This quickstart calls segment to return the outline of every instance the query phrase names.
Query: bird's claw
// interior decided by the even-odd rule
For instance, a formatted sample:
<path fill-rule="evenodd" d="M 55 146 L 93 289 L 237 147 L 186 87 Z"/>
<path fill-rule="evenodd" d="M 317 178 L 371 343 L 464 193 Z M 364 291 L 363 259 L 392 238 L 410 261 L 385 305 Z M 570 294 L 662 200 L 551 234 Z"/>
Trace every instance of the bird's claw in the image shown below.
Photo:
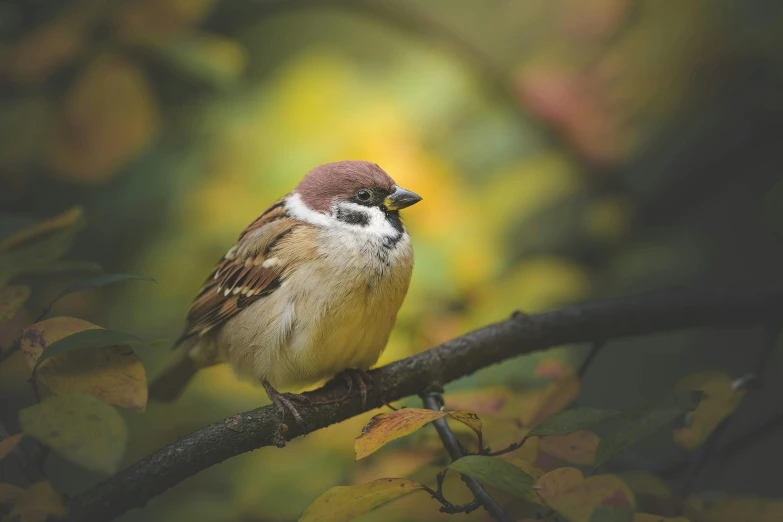
<path fill-rule="evenodd" d="M 373 384 L 372 376 L 366 370 L 348 369 L 341 373 L 348 389 L 346 396 L 350 395 L 355 382 L 358 386 L 362 400 L 362 408 L 366 409 L 367 396 L 368 390 L 372 388 Z"/>
<path fill-rule="evenodd" d="M 280 393 L 273 386 L 264 380 L 263 384 L 270 399 L 275 406 L 281 413 L 281 420 L 275 435 L 275 445 L 281 447 L 285 445 L 285 434 L 289 427 L 285 423 L 285 415 L 287 410 L 291 414 L 298 425 L 301 426 L 307 435 L 308 431 L 303 419 L 296 406 L 295 402 L 301 405 L 310 406 L 311 402 L 309 398 L 304 395 L 291 393 Z"/>

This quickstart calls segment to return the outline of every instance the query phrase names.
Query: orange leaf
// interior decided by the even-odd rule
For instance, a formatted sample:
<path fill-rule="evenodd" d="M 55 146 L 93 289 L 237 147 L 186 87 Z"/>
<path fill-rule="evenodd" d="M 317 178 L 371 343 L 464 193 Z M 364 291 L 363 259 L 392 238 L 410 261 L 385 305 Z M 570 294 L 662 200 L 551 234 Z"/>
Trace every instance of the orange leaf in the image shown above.
<path fill-rule="evenodd" d="M 534 371 L 534 374 L 539 377 L 546 377 L 554 379 L 560 378 L 566 373 L 566 369 L 562 361 L 555 359 L 544 359 L 538 363 Z"/>
<path fill-rule="evenodd" d="M 331 488 L 313 501 L 305 510 L 298 522 L 333 522 L 348 521 L 360 515 L 368 512 L 390 501 L 413 492 L 424 489 L 422 485 L 409 480 L 397 478 L 386 478 L 363 484 L 351 486 L 339 486 Z"/>
<path fill-rule="evenodd" d="M 5 483 L 0 483 L 0 504 L 13 504 L 17 503 L 21 496 L 24 492 L 24 489 L 14 485 Z"/>
<path fill-rule="evenodd" d="M 50 515 L 57 517 L 66 514 L 66 509 L 62 502 L 61 496 L 55 491 L 49 481 L 42 481 L 32 485 L 20 495 L 11 513 L 11 517 L 19 515 L 21 522 L 45 522 Z"/>
<path fill-rule="evenodd" d="M 20 433 L 15 435 L 10 436 L 0 441 L 0 461 L 11 452 L 21 440 L 24 434 Z"/>
<path fill-rule="evenodd" d="M 499 414 L 508 403 L 511 392 L 507 387 L 493 387 L 491 388 L 486 388 L 463 390 L 459 390 L 452 392 L 448 392 L 445 397 L 446 403 L 451 407 L 458 410 L 469 410 L 481 415 Z"/>
<path fill-rule="evenodd" d="M 363 432 L 355 441 L 355 447 L 356 461 L 371 454 L 387 443 L 414 432 L 430 422 L 445 417 L 449 417 L 467 425 L 477 433 L 481 432 L 481 421 L 475 413 L 463 410 L 455 411 L 445 411 L 441 412 L 427 409 L 407 408 L 392 412 L 379 414 L 373 417 L 368 425 L 363 428 Z"/>
<path fill-rule="evenodd" d="M 676 389 L 681 390 L 700 390 L 704 392 L 698 406 L 690 415 L 690 426 L 674 429 L 674 439 L 678 444 L 688 449 L 695 449 L 703 443 L 720 423 L 724 419 L 736 410 L 745 394 L 745 390 L 734 390 L 733 385 L 734 379 L 724 372 L 716 371 L 705 371 L 688 376 L 679 382 Z"/>
<path fill-rule="evenodd" d="M 127 58 L 115 53 L 104 53 L 96 58 L 82 70 L 66 95 L 61 120 L 50 144 L 50 166 L 56 176 L 71 181 L 87 184 L 101 183 L 107 179 L 119 168 L 143 152 L 159 126 L 159 118 L 152 89 L 143 71 Z"/>
<path fill-rule="evenodd" d="M 593 463 L 600 439 L 592 432 L 583 430 L 562 436 L 553 436 L 541 437 L 539 447 L 540 451 L 552 456 L 559 458 L 567 462 L 580 465 L 588 465 Z"/>
<path fill-rule="evenodd" d="M 547 505 L 573 522 L 589 522 L 594 511 L 599 508 L 612 508 L 633 507 L 635 503 L 633 494 L 626 484 L 616 476 L 610 475 L 598 475 L 584 479 L 580 471 L 574 468 L 560 468 L 546 474 L 536 482 L 539 487 L 538 494 Z"/>

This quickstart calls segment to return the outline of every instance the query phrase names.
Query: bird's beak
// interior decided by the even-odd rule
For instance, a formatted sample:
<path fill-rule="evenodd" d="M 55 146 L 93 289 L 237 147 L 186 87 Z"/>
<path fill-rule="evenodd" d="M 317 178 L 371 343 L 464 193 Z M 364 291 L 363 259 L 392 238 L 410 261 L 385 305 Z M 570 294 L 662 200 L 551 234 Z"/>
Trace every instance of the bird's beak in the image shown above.
<path fill-rule="evenodd" d="M 395 186 L 395 190 L 388 196 L 386 198 L 383 205 L 389 210 L 395 211 L 406 208 L 422 200 L 420 196 L 408 190 Z"/>

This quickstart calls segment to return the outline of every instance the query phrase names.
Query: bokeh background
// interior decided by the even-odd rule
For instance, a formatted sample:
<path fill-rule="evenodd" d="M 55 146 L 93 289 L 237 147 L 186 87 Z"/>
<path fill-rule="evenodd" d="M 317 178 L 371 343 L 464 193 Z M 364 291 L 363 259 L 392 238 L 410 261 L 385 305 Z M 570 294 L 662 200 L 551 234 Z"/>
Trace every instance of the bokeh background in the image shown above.
<path fill-rule="evenodd" d="M 152 275 L 159 284 L 134 283 L 68 296 L 53 311 L 151 339 L 176 338 L 195 290 L 244 227 L 315 165 L 344 158 L 377 162 L 402 185 L 422 195 L 425 201 L 403 213 L 417 253 L 412 286 L 381 364 L 404 357 L 519 310 L 530 313 L 593 298 L 674 287 L 765 287 L 783 282 L 783 4 L 774 0 L 493 0 L 489 1 L 127 0 L 3 0 L 0 5 L 0 236 L 80 204 L 89 220 L 67 259 L 99 263 L 107 271 Z M 266 449 L 237 457 L 187 480 L 121 521 L 292 521 L 309 502 L 328 487 L 386 476 L 435 476 L 427 466 L 438 448 L 432 430 L 425 430 L 358 464 L 353 461 L 353 441 L 369 414 L 290 443 L 288 450 Z M 579 405 L 626 408 L 665 394 L 684 374 L 713 367 L 738 375 L 750 370 L 761 346 L 762 332 L 750 328 L 670 334 L 612 343 L 602 350 L 582 382 Z M 206 370 L 175 405 L 150 405 L 144 414 L 124 413 L 132 429 L 126 464 L 207 423 L 268 402 L 262 389 L 235 380 L 226 367 Z M 783 496 L 783 481 L 773 479 L 783 465 L 779 422 L 744 448 L 705 468 L 696 490 Z M 541 384 L 533 371 L 541 358 L 557 358 L 575 367 L 587 351 L 581 345 L 510 361 L 454 383 L 447 390 L 463 393 L 503 385 L 521 394 Z M 727 437 L 782 413 L 781 362 L 777 351 L 759 390 L 727 428 Z M 661 471 L 675 484 L 684 454 L 663 437 L 659 443 L 621 458 L 614 466 Z M 13 428 L 12 406 L 30 401 L 25 362 L 13 359 L 2 369 L 3 421 Z M 431 520 L 441 517 L 433 500 L 410 497 L 364 517 L 368 520 Z M 56 488 L 76 493 L 99 478 L 51 456 L 46 464 Z M 28 317 L 78 275 L 63 272 L 36 276 Z M 163 344 L 140 354 L 152 376 L 171 354 Z M 513 424 L 495 430 L 513 439 Z"/>

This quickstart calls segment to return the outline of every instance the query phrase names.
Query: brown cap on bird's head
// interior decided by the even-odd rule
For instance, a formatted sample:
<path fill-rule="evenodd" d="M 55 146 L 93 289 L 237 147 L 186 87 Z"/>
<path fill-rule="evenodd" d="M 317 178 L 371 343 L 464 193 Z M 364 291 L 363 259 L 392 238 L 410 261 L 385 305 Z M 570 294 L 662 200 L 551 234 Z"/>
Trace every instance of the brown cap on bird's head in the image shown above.
<path fill-rule="evenodd" d="M 338 162 L 321 165 L 313 169 L 304 177 L 295 190 L 301 197 L 303 202 L 312 209 L 323 212 L 329 212 L 335 199 L 347 200 L 354 196 L 359 189 L 381 189 L 391 193 L 395 186 L 394 180 L 382 169 L 376 164 L 364 161 L 347 160 Z"/>

